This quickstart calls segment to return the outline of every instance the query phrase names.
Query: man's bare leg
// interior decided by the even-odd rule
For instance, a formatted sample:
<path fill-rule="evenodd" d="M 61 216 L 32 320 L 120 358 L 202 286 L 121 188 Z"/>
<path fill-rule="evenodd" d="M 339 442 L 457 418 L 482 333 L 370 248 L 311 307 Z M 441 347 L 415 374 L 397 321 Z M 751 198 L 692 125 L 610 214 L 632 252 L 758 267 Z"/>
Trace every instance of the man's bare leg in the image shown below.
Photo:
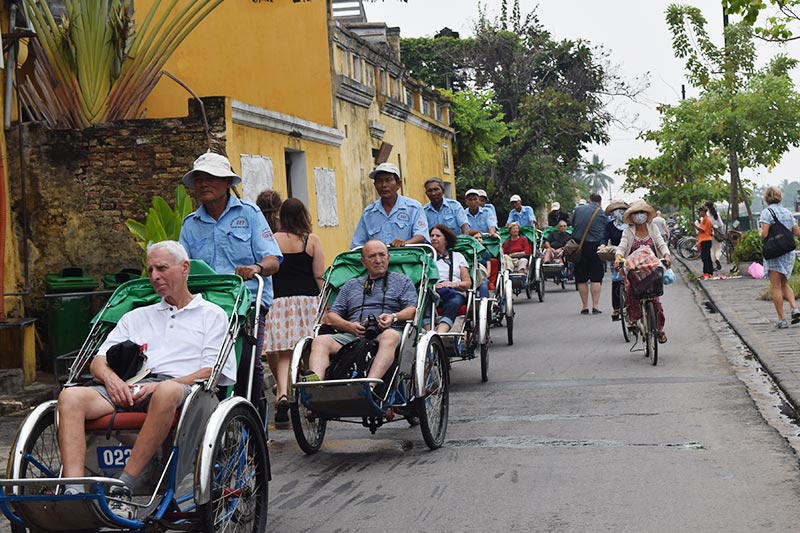
<path fill-rule="evenodd" d="M 113 412 L 115 407 L 96 390 L 86 387 L 71 387 L 65 389 L 60 393 L 57 406 L 58 412 L 58 436 L 63 468 L 63 477 L 84 477 L 86 448 L 85 429 L 85 421 L 95 419 Z"/>

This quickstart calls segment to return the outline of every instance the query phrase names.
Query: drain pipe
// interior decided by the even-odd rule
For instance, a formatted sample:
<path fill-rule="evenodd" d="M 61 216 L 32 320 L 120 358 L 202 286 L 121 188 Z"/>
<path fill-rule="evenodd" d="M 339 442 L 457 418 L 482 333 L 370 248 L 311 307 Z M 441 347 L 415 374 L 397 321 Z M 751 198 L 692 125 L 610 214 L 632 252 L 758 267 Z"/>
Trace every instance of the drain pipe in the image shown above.
<path fill-rule="evenodd" d="M 18 43 L 18 39 L 12 39 L 11 44 L 9 45 L 7 57 L 5 63 L 6 68 L 5 73 L 4 115 L 4 125 L 6 130 L 10 129 L 11 122 L 13 77 L 16 64 L 16 59 Z M 17 4 L 13 1 L 9 7 L 9 33 L 13 33 L 16 28 Z"/>

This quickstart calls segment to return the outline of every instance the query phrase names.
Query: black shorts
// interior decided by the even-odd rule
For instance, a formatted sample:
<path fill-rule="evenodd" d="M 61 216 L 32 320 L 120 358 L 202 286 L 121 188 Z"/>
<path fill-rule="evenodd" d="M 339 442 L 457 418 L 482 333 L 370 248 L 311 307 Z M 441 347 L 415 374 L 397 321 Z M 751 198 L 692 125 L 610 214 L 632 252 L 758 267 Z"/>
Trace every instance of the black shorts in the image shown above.
<path fill-rule="evenodd" d="M 582 248 L 580 261 L 574 265 L 574 278 L 577 283 L 584 283 L 588 281 L 601 283 L 604 275 L 604 268 L 603 263 L 597 255 L 597 249 L 600 243 L 585 241 Z"/>

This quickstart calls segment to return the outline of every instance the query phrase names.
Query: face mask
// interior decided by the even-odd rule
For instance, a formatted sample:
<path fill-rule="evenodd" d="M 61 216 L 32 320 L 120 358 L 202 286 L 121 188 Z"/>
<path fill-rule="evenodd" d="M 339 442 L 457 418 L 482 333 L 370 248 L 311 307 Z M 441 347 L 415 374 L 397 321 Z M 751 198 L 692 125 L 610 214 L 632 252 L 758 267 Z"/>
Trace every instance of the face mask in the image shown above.
<path fill-rule="evenodd" d="M 642 224 L 646 223 L 647 219 L 647 214 L 645 213 L 636 213 L 631 216 L 634 223 L 638 224 Z"/>
<path fill-rule="evenodd" d="M 623 229 L 628 225 L 623 222 L 624 209 L 618 209 L 613 211 L 611 215 L 613 220 L 614 226 L 621 231 Z"/>

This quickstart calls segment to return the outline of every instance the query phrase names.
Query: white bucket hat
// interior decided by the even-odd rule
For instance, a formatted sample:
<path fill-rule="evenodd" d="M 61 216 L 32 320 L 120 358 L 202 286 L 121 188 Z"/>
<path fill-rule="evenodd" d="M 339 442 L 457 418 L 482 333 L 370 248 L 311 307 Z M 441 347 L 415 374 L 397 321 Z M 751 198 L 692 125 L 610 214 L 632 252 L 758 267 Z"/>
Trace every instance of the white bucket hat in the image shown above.
<path fill-rule="evenodd" d="M 232 185 L 237 185 L 242 182 L 241 178 L 233 171 L 230 162 L 225 156 L 211 152 L 206 152 L 197 158 L 194 162 L 193 169 L 183 176 L 182 181 L 187 187 L 194 187 L 195 175 L 198 172 L 203 172 L 216 177 L 225 178 L 233 178 Z"/>

